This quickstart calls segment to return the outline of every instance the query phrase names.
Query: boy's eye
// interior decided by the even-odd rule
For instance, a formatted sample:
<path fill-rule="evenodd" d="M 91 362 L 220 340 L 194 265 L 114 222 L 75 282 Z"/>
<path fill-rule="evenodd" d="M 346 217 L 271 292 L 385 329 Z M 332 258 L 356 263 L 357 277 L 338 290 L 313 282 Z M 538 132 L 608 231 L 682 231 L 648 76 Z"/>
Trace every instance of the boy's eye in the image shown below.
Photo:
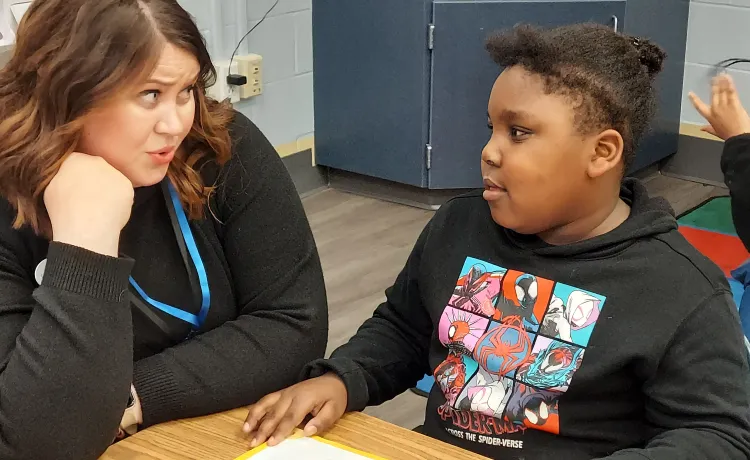
<path fill-rule="evenodd" d="M 494 127 L 491 121 L 488 120 L 487 124 L 487 128 L 491 130 L 495 129 L 494 128 Z"/>
<path fill-rule="evenodd" d="M 511 127 L 509 132 L 511 139 L 515 142 L 519 142 L 524 140 L 531 134 L 529 131 L 516 127 Z"/>

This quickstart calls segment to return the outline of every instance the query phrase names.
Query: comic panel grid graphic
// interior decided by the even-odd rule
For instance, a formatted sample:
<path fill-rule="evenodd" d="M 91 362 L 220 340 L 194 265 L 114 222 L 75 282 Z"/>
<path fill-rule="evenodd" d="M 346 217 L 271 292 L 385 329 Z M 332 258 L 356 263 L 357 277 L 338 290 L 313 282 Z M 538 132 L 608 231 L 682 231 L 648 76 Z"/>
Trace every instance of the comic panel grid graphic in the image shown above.
<path fill-rule="evenodd" d="M 440 411 L 462 411 L 479 413 L 495 419 L 502 432 L 510 433 L 530 428 L 560 434 L 558 400 L 567 390 L 583 360 L 588 343 L 606 299 L 601 295 L 526 273 L 504 268 L 473 258 L 467 258 L 453 292 L 439 322 L 438 333 L 440 342 L 449 349 L 448 358 L 434 370 L 435 379 L 447 401 Z"/>

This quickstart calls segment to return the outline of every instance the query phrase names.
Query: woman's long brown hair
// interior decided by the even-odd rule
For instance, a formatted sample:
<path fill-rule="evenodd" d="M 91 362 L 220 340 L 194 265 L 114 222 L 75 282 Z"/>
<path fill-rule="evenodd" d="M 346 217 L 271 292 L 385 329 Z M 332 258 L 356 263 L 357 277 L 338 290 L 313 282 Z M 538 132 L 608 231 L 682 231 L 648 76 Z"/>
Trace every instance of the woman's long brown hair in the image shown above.
<path fill-rule="evenodd" d="M 204 89 L 215 83 L 216 74 L 202 36 L 189 14 L 174 0 L 45 0 L 33 2 L 18 28 L 17 43 L 11 60 L 0 72 L 0 195 L 9 201 L 17 211 L 14 227 L 29 226 L 38 234 L 51 238 L 51 228 L 43 199 L 44 191 L 68 155 L 77 149 L 84 118 L 113 98 L 134 87 L 152 72 L 166 42 L 193 54 L 200 64 L 200 76 L 195 93 L 196 111 L 194 124 L 182 147 L 186 155 L 170 164 L 168 176 L 174 184 L 190 218 L 203 218 L 205 204 L 214 184 L 204 184 L 197 168 L 208 161 L 224 164 L 232 154 L 228 126 L 235 114 L 229 104 L 217 102 L 206 97 Z"/>

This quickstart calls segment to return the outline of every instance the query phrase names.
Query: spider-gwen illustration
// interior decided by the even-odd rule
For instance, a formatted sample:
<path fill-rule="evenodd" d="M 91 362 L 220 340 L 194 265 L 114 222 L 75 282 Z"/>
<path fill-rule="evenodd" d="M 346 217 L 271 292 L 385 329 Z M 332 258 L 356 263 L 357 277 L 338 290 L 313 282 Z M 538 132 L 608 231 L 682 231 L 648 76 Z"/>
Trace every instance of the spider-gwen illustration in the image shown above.
<path fill-rule="evenodd" d="M 565 304 L 560 297 L 554 295 L 539 331 L 546 336 L 558 338 L 564 341 L 575 343 L 581 345 L 587 345 L 592 327 L 599 318 L 602 300 L 593 295 L 580 290 L 573 290 L 567 297 Z"/>

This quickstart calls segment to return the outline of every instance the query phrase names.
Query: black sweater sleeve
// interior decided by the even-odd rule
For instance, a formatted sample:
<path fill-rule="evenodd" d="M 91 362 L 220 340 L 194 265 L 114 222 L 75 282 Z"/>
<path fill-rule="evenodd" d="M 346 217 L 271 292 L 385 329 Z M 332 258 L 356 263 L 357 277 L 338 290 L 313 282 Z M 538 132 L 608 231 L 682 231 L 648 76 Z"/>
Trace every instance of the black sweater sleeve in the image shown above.
<path fill-rule="evenodd" d="M 4 202 L 0 208 L 0 456 L 3 460 L 60 459 L 81 460 L 97 458 L 112 442 L 126 405 L 132 371 L 132 330 L 127 288 L 132 261 L 110 258 L 75 247 L 52 243 L 49 248 L 46 272 L 41 287 L 35 287 L 30 280 L 31 258 L 18 231 L 11 229 L 12 214 Z"/>
<path fill-rule="evenodd" d="M 725 182 L 729 189 L 731 197 L 733 221 L 738 234 L 746 248 L 750 249 L 750 134 L 744 134 L 729 139 L 726 141 L 721 161 L 721 167 L 725 178 Z"/>
<path fill-rule="evenodd" d="M 392 286 L 386 292 L 386 301 L 377 308 L 372 317 L 366 321 L 348 343 L 337 349 L 328 360 L 319 360 L 308 365 L 303 372 L 304 378 L 316 377 L 328 372 L 333 372 L 343 379 L 348 391 L 347 411 L 359 411 L 370 405 L 378 405 L 399 395 L 418 382 L 429 370 L 428 360 L 430 341 L 433 330 L 432 321 L 422 302 L 419 285 L 423 249 L 429 237 L 429 230 L 439 217 L 439 213 L 420 236 L 403 269 Z"/>
<path fill-rule="evenodd" d="M 327 341 L 327 305 L 323 275 L 314 239 L 300 199 L 286 169 L 274 148 L 248 119 L 238 113 L 233 132 L 236 136 L 233 157 L 220 174 L 216 194 L 217 215 L 222 221 L 223 250 L 234 285 L 239 314 L 236 319 L 154 356 L 138 361 L 135 366 L 134 385 L 141 401 L 145 426 L 169 420 L 213 413 L 253 403 L 263 396 L 296 383 L 305 364 L 324 355 Z"/>
<path fill-rule="evenodd" d="M 657 371 L 645 385 L 643 390 L 646 397 L 646 417 L 655 428 L 665 431 L 653 438 L 644 449 L 626 449 L 609 456 L 605 460 L 715 460 L 746 460 L 750 457 L 750 373 L 744 341 L 736 309 L 728 292 L 720 291 L 705 301 L 684 321 L 674 337 Z"/>

